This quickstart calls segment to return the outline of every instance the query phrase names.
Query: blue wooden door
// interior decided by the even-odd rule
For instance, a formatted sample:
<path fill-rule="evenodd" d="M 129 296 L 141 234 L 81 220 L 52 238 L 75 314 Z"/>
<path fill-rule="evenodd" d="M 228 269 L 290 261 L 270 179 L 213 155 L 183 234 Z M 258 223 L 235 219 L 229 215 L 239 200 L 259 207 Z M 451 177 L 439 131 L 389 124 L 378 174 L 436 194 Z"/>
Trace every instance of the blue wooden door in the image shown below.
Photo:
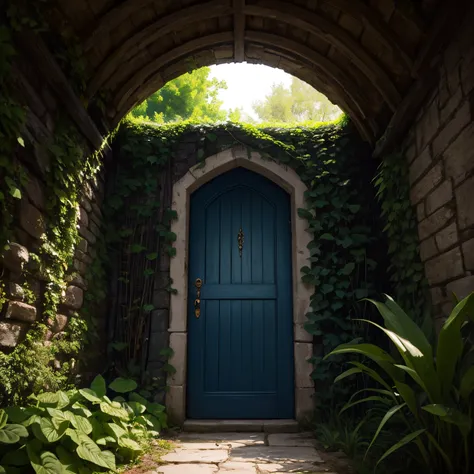
<path fill-rule="evenodd" d="M 188 417 L 206 419 L 294 418 L 294 406 L 291 241 L 290 208 L 289 194 L 262 176 L 239 167 L 218 177 L 197 190 L 191 197 L 189 254 L 188 339 Z M 197 297 L 195 281 L 202 278 L 200 301 L 200 317 L 196 317 L 194 304 Z"/>

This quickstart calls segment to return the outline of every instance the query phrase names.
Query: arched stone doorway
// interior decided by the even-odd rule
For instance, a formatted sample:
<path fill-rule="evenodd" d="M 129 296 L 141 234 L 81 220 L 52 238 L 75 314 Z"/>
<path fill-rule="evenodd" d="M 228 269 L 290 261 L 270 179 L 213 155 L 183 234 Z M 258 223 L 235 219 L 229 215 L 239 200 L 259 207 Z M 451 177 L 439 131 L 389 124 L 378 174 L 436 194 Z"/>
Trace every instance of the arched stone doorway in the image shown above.
<path fill-rule="evenodd" d="M 171 296 L 170 319 L 170 346 L 175 354 L 170 362 L 178 370 L 168 378 L 169 389 L 167 397 L 167 407 L 172 417 L 178 422 L 184 421 L 186 412 L 186 357 L 188 332 L 187 323 L 188 267 L 189 205 L 191 194 L 210 180 L 234 168 L 245 168 L 262 175 L 277 184 L 290 195 L 291 209 L 293 300 L 293 331 L 295 368 L 295 411 L 297 419 L 302 420 L 313 410 L 314 385 L 311 378 L 312 366 L 307 360 L 313 353 L 312 336 L 306 333 L 303 326 L 313 290 L 301 281 L 300 270 L 307 263 L 309 256 L 307 245 L 311 240 L 311 236 L 306 230 L 306 221 L 298 216 L 297 209 L 304 206 L 304 192 L 307 188 L 294 171 L 273 161 L 262 159 L 259 153 L 253 152 L 249 155 L 244 147 L 235 147 L 207 158 L 204 166 L 198 165 L 191 168 L 173 187 L 173 207 L 177 212 L 178 218 L 172 225 L 172 230 L 178 237 L 175 244 L 176 256 L 171 260 L 170 277 L 177 292 Z"/>

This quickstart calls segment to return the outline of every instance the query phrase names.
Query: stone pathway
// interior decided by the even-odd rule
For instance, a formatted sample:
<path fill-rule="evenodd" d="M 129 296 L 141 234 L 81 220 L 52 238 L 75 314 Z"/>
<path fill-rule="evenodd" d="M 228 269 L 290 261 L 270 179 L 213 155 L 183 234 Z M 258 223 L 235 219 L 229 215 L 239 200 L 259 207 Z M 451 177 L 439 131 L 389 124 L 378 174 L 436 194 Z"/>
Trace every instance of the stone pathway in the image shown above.
<path fill-rule="evenodd" d="M 330 468 L 315 448 L 316 441 L 308 434 L 302 433 L 280 434 L 250 433 L 182 433 L 174 442 L 176 447 L 173 451 L 161 457 L 161 461 L 167 463 L 155 468 L 154 472 L 162 474 L 264 474 L 276 473 L 283 474 L 295 473 L 328 474 L 338 474 Z"/>

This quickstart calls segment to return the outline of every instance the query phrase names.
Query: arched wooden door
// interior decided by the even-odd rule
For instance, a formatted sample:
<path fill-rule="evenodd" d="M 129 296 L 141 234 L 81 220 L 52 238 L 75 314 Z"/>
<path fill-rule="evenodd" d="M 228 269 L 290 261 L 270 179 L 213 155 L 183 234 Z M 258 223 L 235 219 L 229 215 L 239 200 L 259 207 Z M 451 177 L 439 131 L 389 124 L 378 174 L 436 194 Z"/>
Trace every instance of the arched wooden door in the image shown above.
<path fill-rule="evenodd" d="M 211 419 L 294 418 L 294 381 L 290 199 L 285 191 L 262 176 L 242 168 L 237 168 L 218 177 L 198 189 L 191 197 L 189 249 L 188 346 L 187 414 L 189 418 Z M 198 289 L 195 284 L 200 279 L 203 285 Z"/>

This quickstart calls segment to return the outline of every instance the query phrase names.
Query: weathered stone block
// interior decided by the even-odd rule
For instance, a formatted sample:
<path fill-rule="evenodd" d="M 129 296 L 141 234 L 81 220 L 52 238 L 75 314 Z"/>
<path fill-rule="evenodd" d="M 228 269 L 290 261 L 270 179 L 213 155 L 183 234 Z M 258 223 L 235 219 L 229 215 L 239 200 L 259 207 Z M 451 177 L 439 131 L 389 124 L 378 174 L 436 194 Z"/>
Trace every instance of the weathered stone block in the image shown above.
<path fill-rule="evenodd" d="M 433 305 L 437 305 L 445 301 L 447 298 L 445 294 L 444 288 L 440 287 L 435 287 L 430 289 L 431 298 L 432 302 Z"/>
<path fill-rule="evenodd" d="M 33 322 L 36 320 L 37 312 L 35 307 L 19 301 L 10 301 L 8 304 L 5 316 L 7 320 L 8 319 L 12 319 L 20 321 L 29 322 Z"/>
<path fill-rule="evenodd" d="M 410 194 L 412 204 L 415 205 L 425 197 L 437 186 L 443 181 L 443 166 L 441 162 L 438 162 L 434 167 L 430 169 L 428 173 L 417 183 L 412 187 Z"/>
<path fill-rule="evenodd" d="M 153 296 L 152 303 L 155 308 L 160 309 L 168 309 L 170 305 L 170 294 L 168 291 L 164 290 L 156 290 L 158 291 L 154 291 Z"/>
<path fill-rule="evenodd" d="M 79 225 L 79 227 L 78 231 L 80 236 L 87 240 L 89 244 L 95 244 L 96 240 L 97 240 L 95 235 L 87 228 L 82 225 Z"/>
<path fill-rule="evenodd" d="M 45 231 L 45 222 L 44 217 L 38 209 L 29 203 L 27 199 L 23 198 L 21 201 L 21 207 L 20 214 L 19 218 L 21 227 L 31 236 L 37 239 L 41 238 Z"/>
<path fill-rule="evenodd" d="M 33 176 L 29 176 L 28 181 L 25 187 L 26 193 L 29 199 L 33 204 L 36 207 L 41 210 L 45 210 L 45 197 L 42 185 L 38 179 Z"/>
<path fill-rule="evenodd" d="M 59 333 L 63 331 L 67 325 L 68 321 L 68 317 L 65 315 L 59 314 L 58 313 L 53 321 L 49 321 L 49 325 L 51 329 L 52 333 L 55 333 L 53 334 Z"/>
<path fill-rule="evenodd" d="M 87 290 L 87 284 L 84 278 L 80 275 L 76 273 L 65 278 L 66 282 L 73 286 L 76 286 L 84 290 Z"/>
<path fill-rule="evenodd" d="M 464 258 L 465 265 L 467 270 L 470 271 L 474 271 L 474 238 L 470 240 L 469 240 L 462 245 L 462 250 Z"/>
<path fill-rule="evenodd" d="M 434 158 L 438 157 L 445 151 L 448 146 L 463 129 L 471 122 L 470 104 L 467 100 L 466 103 L 459 109 L 455 115 L 438 134 L 433 141 L 432 148 Z"/>
<path fill-rule="evenodd" d="M 90 201 L 84 196 L 83 195 L 80 201 L 80 205 L 88 212 L 91 212 L 92 208 Z"/>
<path fill-rule="evenodd" d="M 448 226 L 437 233 L 435 237 L 437 247 L 441 252 L 455 245 L 459 240 L 457 229 L 457 224 L 454 222 Z"/>
<path fill-rule="evenodd" d="M 447 149 L 444 153 L 445 168 L 448 176 L 453 178 L 455 184 L 457 184 L 465 179 L 469 173 L 474 170 L 474 123 L 465 128 L 452 144 Z"/>
<path fill-rule="evenodd" d="M 473 176 L 460 185 L 455 191 L 456 197 L 457 213 L 458 225 L 461 230 L 474 226 L 474 176 Z"/>
<path fill-rule="evenodd" d="M 295 341 L 298 342 L 312 342 L 313 340 L 313 336 L 307 332 L 304 328 L 304 324 L 300 323 L 295 323 L 294 326 L 294 333 Z"/>
<path fill-rule="evenodd" d="M 168 330 L 169 324 L 169 311 L 166 309 L 160 309 L 152 311 L 151 316 L 151 332 L 164 332 Z"/>
<path fill-rule="evenodd" d="M 23 246 L 16 243 L 10 243 L 8 249 L 4 250 L 1 262 L 6 268 L 15 273 L 20 273 L 23 269 L 24 264 L 29 262 L 29 253 L 27 249 Z"/>
<path fill-rule="evenodd" d="M 421 222 L 426 216 L 425 209 L 425 205 L 424 201 L 422 201 L 416 206 L 417 220 L 419 222 Z"/>
<path fill-rule="evenodd" d="M 0 347 L 7 348 L 14 348 L 23 338 L 26 333 L 28 325 L 27 324 L 7 322 L 0 322 Z"/>
<path fill-rule="evenodd" d="M 430 216 L 425 219 L 419 223 L 418 229 L 420 240 L 422 241 L 428 237 L 444 227 L 454 216 L 454 211 L 450 207 L 444 206 L 436 211 Z"/>
<path fill-rule="evenodd" d="M 420 247 L 420 257 L 423 263 L 424 262 L 431 258 L 439 253 L 435 242 L 434 237 L 429 237 L 429 238 L 421 242 Z"/>
<path fill-rule="evenodd" d="M 166 395 L 166 405 L 169 417 L 171 422 L 179 426 L 183 424 L 186 415 L 185 404 L 185 400 L 186 386 L 170 386 Z"/>
<path fill-rule="evenodd" d="M 426 262 L 425 265 L 426 276 L 429 282 L 433 286 L 453 279 L 462 276 L 464 273 L 462 256 L 460 248 L 457 247 Z"/>
<path fill-rule="evenodd" d="M 87 240 L 80 238 L 80 239 L 77 245 L 77 249 L 84 253 L 87 253 L 88 249 L 88 245 L 89 247 Z"/>
<path fill-rule="evenodd" d="M 77 271 L 82 275 L 86 275 L 85 274 L 87 270 L 87 264 L 76 258 L 73 261 L 73 268 Z"/>
<path fill-rule="evenodd" d="M 95 222 L 91 221 L 89 221 L 89 228 L 90 230 L 96 237 L 100 235 L 100 231 L 99 227 Z"/>
<path fill-rule="evenodd" d="M 150 335 L 149 345 L 150 349 L 149 354 L 150 354 L 149 358 L 149 362 L 154 362 L 159 361 L 164 362 L 165 358 L 161 354 L 162 350 L 168 347 L 169 341 L 169 334 L 166 330 L 166 332 L 155 332 Z"/>
<path fill-rule="evenodd" d="M 87 227 L 89 223 L 89 219 L 87 211 L 82 207 L 80 207 L 79 210 L 79 222 L 81 226 Z"/>
<path fill-rule="evenodd" d="M 432 162 L 430 147 L 428 145 L 419 155 L 413 162 L 410 166 L 409 171 L 409 182 L 412 184 L 431 166 Z"/>
<path fill-rule="evenodd" d="M 458 88 L 453 95 L 446 104 L 440 111 L 440 122 L 443 126 L 451 117 L 454 112 L 460 104 L 463 98 L 463 96 L 461 88 Z"/>
<path fill-rule="evenodd" d="M 306 422 L 313 418 L 312 417 L 314 413 L 315 404 L 314 395 L 314 388 L 296 388 L 296 419 L 300 422 Z"/>
<path fill-rule="evenodd" d="M 426 201 L 426 212 L 428 216 L 438 209 L 446 204 L 454 198 L 452 184 L 450 180 L 446 180 L 441 184 L 432 192 L 427 196 Z"/>
<path fill-rule="evenodd" d="M 82 307 L 83 301 L 84 293 L 82 289 L 76 286 L 69 286 L 66 290 L 64 300 L 64 305 L 72 309 L 78 310 Z"/>
<path fill-rule="evenodd" d="M 173 355 L 168 362 L 175 368 L 176 372 L 172 375 L 169 383 L 173 385 L 184 385 L 186 381 L 186 371 L 187 349 L 187 333 L 171 333 L 169 340 L 170 347 L 173 351 Z"/>
<path fill-rule="evenodd" d="M 461 279 L 454 281 L 450 283 L 446 287 L 448 294 L 455 294 L 459 299 L 463 299 L 469 295 L 470 293 L 474 292 L 474 276 L 468 276 Z"/>
<path fill-rule="evenodd" d="M 429 107 L 427 111 L 423 115 L 421 119 L 416 128 L 416 134 L 417 150 L 423 150 L 427 144 L 431 141 L 437 132 L 439 128 L 439 115 L 438 106 L 435 100 Z"/>
<path fill-rule="evenodd" d="M 310 343 L 302 343 L 298 342 L 294 344 L 295 370 L 295 377 L 296 387 L 301 388 L 305 388 L 314 387 L 314 382 L 311 376 L 313 369 L 313 365 L 308 361 L 313 355 L 313 345 Z"/>
<path fill-rule="evenodd" d="M 7 294 L 10 299 L 19 300 L 23 300 L 24 296 L 24 291 L 22 287 L 18 284 L 17 283 L 9 282 L 7 285 Z"/>

